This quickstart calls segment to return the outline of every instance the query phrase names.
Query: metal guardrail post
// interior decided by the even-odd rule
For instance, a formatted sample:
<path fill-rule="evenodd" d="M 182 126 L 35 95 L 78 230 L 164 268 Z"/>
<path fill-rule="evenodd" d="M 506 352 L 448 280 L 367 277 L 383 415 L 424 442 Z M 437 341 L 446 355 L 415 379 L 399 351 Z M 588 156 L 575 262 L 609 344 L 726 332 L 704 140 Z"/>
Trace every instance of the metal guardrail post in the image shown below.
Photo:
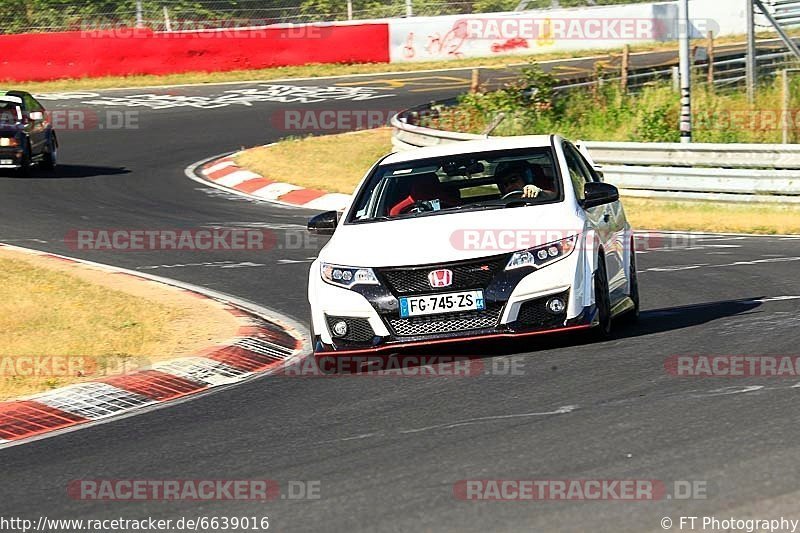
<path fill-rule="evenodd" d="M 782 89 L 782 140 L 783 144 L 790 144 L 790 107 L 791 103 L 790 82 L 789 73 L 796 73 L 800 72 L 800 69 L 796 68 L 788 68 L 783 70 Z"/>
<path fill-rule="evenodd" d="M 679 49 L 680 63 L 680 101 L 681 105 L 680 118 L 680 139 L 682 143 L 690 143 L 692 139 L 691 94 L 691 70 L 690 37 L 689 33 L 690 31 L 688 9 L 688 0 L 680 0 L 678 13 L 680 41 Z"/>
<path fill-rule="evenodd" d="M 748 103 L 753 104 L 755 97 L 756 73 L 756 44 L 755 40 L 754 5 L 753 0 L 746 0 L 747 47 L 745 68 L 746 90 Z"/>

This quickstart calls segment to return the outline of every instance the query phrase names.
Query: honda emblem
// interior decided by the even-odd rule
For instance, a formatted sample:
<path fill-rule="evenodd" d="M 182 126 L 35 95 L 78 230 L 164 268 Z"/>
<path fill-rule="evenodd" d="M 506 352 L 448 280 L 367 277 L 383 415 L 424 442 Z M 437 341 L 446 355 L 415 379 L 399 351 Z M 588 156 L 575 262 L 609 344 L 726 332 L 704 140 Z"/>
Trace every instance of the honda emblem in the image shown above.
<path fill-rule="evenodd" d="M 450 286 L 452 283 L 452 271 L 447 269 L 442 269 L 431 271 L 428 275 L 428 279 L 429 283 L 432 288 L 441 288 Z"/>

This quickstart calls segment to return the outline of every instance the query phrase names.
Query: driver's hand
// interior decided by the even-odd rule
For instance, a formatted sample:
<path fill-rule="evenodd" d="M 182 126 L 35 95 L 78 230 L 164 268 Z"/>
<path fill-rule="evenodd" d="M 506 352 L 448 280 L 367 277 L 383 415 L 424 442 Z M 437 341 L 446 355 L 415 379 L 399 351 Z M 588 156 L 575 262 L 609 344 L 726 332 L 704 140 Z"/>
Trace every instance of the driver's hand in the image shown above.
<path fill-rule="evenodd" d="M 523 189 L 523 193 L 522 198 L 536 198 L 543 190 L 534 185 L 530 184 L 529 185 L 525 185 Z"/>

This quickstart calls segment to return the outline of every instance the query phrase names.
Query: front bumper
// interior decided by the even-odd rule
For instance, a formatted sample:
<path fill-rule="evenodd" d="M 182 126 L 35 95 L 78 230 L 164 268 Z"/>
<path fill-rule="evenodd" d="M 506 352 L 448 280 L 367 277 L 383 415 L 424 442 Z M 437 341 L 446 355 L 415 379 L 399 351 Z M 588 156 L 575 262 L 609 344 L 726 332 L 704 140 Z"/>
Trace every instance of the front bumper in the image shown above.
<path fill-rule="evenodd" d="M 0 149 L 0 169 L 18 169 L 22 167 L 23 157 L 24 153 L 22 149 L 16 148 L 10 148 L 4 147 Z"/>
<path fill-rule="evenodd" d="M 484 290 L 486 310 L 408 318 L 399 317 L 399 297 L 426 294 L 425 288 L 410 281 L 410 292 L 403 292 L 408 287 L 398 287 L 397 280 L 391 280 L 386 271 L 404 269 L 375 269 L 383 284 L 343 289 L 320 281 L 318 263 L 312 264 L 309 294 L 312 310 L 315 352 L 346 354 L 383 352 L 408 347 L 484 339 L 510 338 L 578 330 L 591 327 L 595 318 L 593 303 L 587 296 L 583 259 L 579 252 L 541 269 L 522 269 L 505 272 L 506 257 L 485 258 L 473 261 L 490 263 L 496 259 L 500 268 L 492 267 L 491 275 L 473 281 L 472 285 L 453 288 L 451 292 L 477 288 Z M 544 305 L 553 297 L 560 297 L 568 303 L 563 313 L 553 314 Z M 340 321 L 348 323 L 347 334 L 339 337 L 332 334 L 334 324 Z M 457 268 L 458 264 L 409 267 L 425 271 L 442 266 Z"/>

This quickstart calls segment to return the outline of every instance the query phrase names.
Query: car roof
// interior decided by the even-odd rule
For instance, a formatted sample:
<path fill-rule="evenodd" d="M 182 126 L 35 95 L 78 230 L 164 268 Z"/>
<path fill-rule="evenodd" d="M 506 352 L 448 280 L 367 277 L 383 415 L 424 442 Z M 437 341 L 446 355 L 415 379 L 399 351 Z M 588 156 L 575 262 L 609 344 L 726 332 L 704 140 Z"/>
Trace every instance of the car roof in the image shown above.
<path fill-rule="evenodd" d="M 494 137 L 485 139 L 465 141 L 457 141 L 436 146 L 416 148 L 393 153 L 385 158 L 381 163 L 382 165 L 400 163 L 430 158 L 451 156 L 498 150 L 506 150 L 526 148 L 550 147 L 555 135 L 528 135 L 530 136 Z"/>
<path fill-rule="evenodd" d="M 29 94 L 22 91 L 8 90 L 4 90 L 0 89 L 0 101 L 8 101 L 16 103 L 21 103 L 24 98 Z"/>

